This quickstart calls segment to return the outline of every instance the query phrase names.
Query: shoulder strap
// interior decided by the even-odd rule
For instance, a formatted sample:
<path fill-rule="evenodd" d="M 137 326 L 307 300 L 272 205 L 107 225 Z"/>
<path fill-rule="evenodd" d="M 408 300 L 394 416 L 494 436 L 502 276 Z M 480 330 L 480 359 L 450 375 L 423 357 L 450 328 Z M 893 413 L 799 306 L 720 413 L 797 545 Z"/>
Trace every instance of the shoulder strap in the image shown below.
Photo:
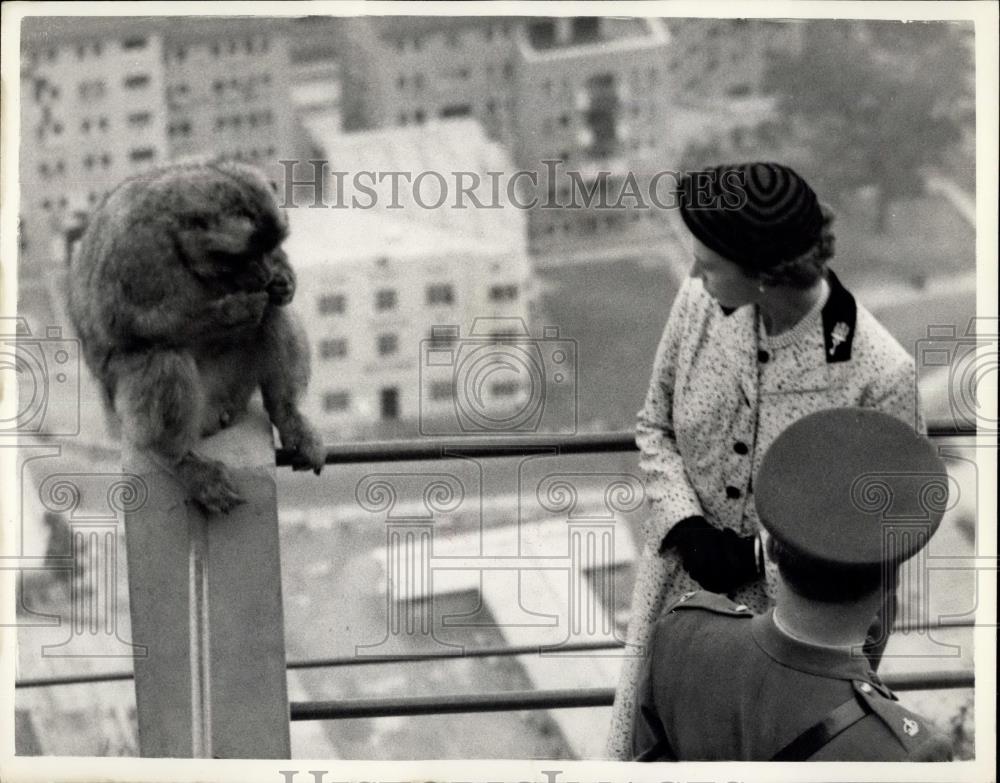
<path fill-rule="evenodd" d="M 852 696 L 852 698 L 835 708 L 820 721 L 807 729 L 773 756 L 771 761 L 806 761 L 840 734 L 868 715 L 870 711 L 866 703 Z"/>

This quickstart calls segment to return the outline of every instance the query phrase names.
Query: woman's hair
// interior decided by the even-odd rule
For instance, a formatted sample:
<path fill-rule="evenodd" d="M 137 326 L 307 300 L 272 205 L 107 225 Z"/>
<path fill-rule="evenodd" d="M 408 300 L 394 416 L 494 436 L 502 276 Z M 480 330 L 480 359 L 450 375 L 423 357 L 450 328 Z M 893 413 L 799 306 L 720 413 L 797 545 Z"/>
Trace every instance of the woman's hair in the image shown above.
<path fill-rule="evenodd" d="M 873 566 L 849 566 L 837 565 L 817 559 L 781 543 L 776 537 L 770 536 L 767 542 L 767 557 L 776 564 L 784 581 L 793 592 L 807 599 L 827 603 L 851 603 L 878 592 L 881 588 L 894 589 L 898 574 L 898 567 L 887 567 L 881 564 Z"/>
<path fill-rule="evenodd" d="M 809 250 L 798 256 L 757 271 L 757 277 L 764 285 L 771 286 L 781 285 L 804 289 L 813 285 L 822 276 L 827 261 L 835 255 L 835 237 L 832 226 L 836 216 L 827 205 L 821 203 L 822 225 L 819 239 Z"/>

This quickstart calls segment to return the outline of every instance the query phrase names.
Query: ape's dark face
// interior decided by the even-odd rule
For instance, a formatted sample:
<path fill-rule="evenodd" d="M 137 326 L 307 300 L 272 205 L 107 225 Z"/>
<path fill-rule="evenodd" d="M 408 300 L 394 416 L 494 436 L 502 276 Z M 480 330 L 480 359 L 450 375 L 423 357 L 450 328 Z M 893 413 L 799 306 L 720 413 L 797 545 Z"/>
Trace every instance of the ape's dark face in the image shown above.
<path fill-rule="evenodd" d="M 274 279 L 277 271 L 287 265 L 287 256 L 279 246 L 268 252 L 248 254 L 246 258 L 237 260 L 230 274 L 227 278 L 235 290 L 250 291 L 264 291 Z"/>
<path fill-rule="evenodd" d="M 279 268 L 287 268 L 287 258 L 280 247 L 288 232 L 287 218 L 279 208 L 270 185 L 257 171 L 238 164 L 224 163 L 202 169 L 200 179 L 177 184 L 190 189 L 191 195 L 187 202 L 195 217 L 185 235 L 186 262 L 191 272 L 213 290 L 222 293 L 238 291 L 262 291 L 270 284 Z"/>

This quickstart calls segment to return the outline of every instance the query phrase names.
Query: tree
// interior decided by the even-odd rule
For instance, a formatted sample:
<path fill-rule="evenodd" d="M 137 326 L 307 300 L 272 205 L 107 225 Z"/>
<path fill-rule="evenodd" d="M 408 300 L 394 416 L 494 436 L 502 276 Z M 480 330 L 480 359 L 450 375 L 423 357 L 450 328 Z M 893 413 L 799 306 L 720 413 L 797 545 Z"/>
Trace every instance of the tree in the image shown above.
<path fill-rule="evenodd" d="M 963 129 L 974 122 L 971 26 L 944 22 L 856 22 L 823 20 L 804 23 L 801 45 L 796 52 L 773 55 L 765 80 L 765 88 L 778 97 L 778 112 L 805 147 L 819 186 L 826 192 L 847 195 L 864 186 L 873 186 L 878 194 L 874 228 L 881 233 L 886 228 L 890 205 L 897 198 L 922 194 L 925 173 L 931 167 L 944 165 L 951 147 L 961 139 Z"/>

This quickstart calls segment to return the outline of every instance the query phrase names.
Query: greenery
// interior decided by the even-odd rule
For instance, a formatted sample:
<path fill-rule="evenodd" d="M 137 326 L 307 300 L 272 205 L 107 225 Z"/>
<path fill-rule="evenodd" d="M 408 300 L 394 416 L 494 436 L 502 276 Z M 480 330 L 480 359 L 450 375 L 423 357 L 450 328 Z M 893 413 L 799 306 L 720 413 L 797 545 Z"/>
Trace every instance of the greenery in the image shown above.
<path fill-rule="evenodd" d="M 888 226 L 889 206 L 896 199 L 922 195 L 926 174 L 948 166 L 955 148 L 974 121 L 972 27 L 945 22 L 915 23 L 876 21 L 853 22 L 827 21 L 806 22 L 800 50 L 773 55 L 765 80 L 765 89 L 777 97 L 776 114 L 785 131 L 800 143 L 821 191 L 845 197 L 866 186 L 876 192 L 874 228 L 881 232 Z M 761 130 L 774 134 L 772 123 Z"/>

